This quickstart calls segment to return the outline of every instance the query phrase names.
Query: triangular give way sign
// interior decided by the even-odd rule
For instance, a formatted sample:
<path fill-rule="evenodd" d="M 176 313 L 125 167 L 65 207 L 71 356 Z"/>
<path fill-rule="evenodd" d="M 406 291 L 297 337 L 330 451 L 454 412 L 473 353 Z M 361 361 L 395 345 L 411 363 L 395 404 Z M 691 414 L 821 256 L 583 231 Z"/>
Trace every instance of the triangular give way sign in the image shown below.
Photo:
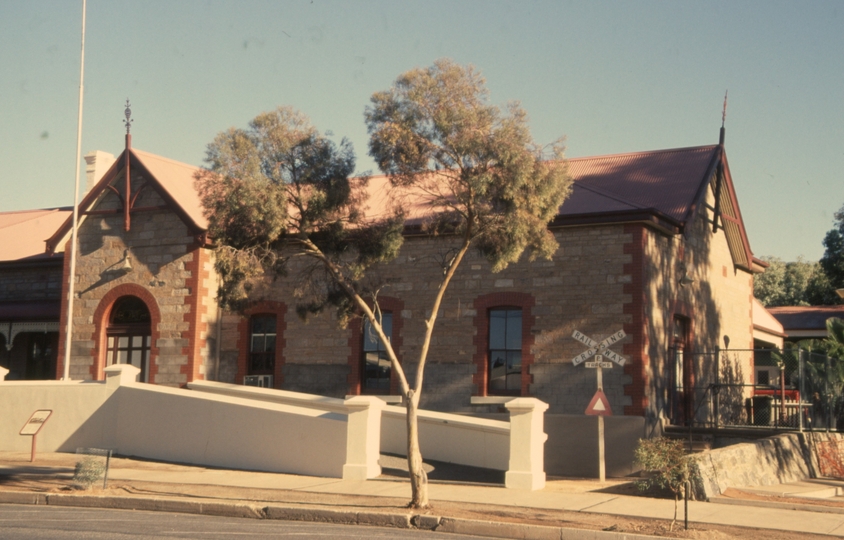
<path fill-rule="evenodd" d="M 587 415 L 612 416 L 612 411 L 608 399 L 602 390 L 598 390 L 593 397 L 584 413 Z"/>

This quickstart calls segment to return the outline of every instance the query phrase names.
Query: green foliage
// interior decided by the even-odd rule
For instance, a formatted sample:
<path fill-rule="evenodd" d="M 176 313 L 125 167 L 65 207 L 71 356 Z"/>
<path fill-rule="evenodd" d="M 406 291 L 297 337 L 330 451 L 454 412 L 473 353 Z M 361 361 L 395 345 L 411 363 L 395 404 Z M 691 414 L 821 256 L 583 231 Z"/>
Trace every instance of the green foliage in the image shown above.
<path fill-rule="evenodd" d="M 640 464 L 648 476 L 636 483 L 642 490 L 647 489 L 653 486 L 670 490 L 678 498 L 682 492 L 686 481 L 690 480 L 691 472 L 690 461 L 684 450 L 683 441 L 664 437 L 658 437 L 647 439 L 640 439 L 634 454 L 636 462 Z"/>
<path fill-rule="evenodd" d="M 549 258 L 558 246 L 548 225 L 569 193 L 571 182 L 563 156 L 564 147 L 561 139 L 542 149 L 533 142 L 528 127 L 526 113 L 515 103 L 509 104 L 504 111 L 487 103 L 488 95 L 482 76 L 472 66 L 462 66 L 442 58 L 429 68 L 412 70 L 400 76 L 390 90 L 373 94 L 365 115 L 370 137 L 370 154 L 395 185 L 406 188 L 417 197 L 423 197 L 432 215 L 426 225 L 430 234 L 455 234 L 478 248 L 492 262 L 494 271 L 500 271 L 527 251 L 532 259 L 538 255 Z"/>
<path fill-rule="evenodd" d="M 824 419 L 829 418 L 832 424 L 840 430 L 844 428 L 844 320 L 837 318 L 829 318 L 826 322 L 828 337 L 821 340 L 804 340 L 797 343 L 795 347 L 808 352 L 804 366 L 805 383 L 803 388 L 808 398 L 812 401 L 816 418 L 820 419 L 821 426 L 825 424 Z"/>
<path fill-rule="evenodd" d="M 799 257 L 797 261 L 785 262 L 775 257 L 761 257 L 769 266 L 765 272 L 754 277 L 754 295 L 764 305 L 768 307 L 821 305 L 829 303 L 830 297 L 835 295 L 820 264 L 816 262 L 808 262 Z"/>
<path fill-rule="evenodd" d="M 105 465 L 102 458 L 98 458 L 94 456 L 86 456 L 76 463 L 74 474 L 72 481 L 73 485 L 86 490 L 91 488 L 93 484 L 101 480 L 105 472 Z"/>
<path fill-rule="evenodd" d="M 830 289 L 839 289 L 844 288 L 844 207 L 840 211 L 835 214 L 838 224 L 836 228 L 829 231 L 826 236 L 823 242 L 826 249 L 824 255 L 820 260 L 820 264 L 830 284 Z M 844 302 L 841 298 L 836 295 L 831 295 L 829 304 Z"/>
<path fill-rule="evenodd" d="M 299 304 L 296 311 L 302 314 L 317 312 L 331 304 L 345 313 L 350 309 L 337 279 L 351 283 L 360 278 L 368 266 L 395 258 L 401 245 L 403 217 L 399 209 L 382 220 L 365 220 L 363 213 L 368 176 L 354 177 L 355 157 L 351 144 L 344 138 L 338 146 L 318 133 L 305 115 L 287 106 L 259 115 L 250 122 L 248 129 L 230 129 L 217 135 L 207 150 L 207 167 L 197 177 L 197 186 L 209 224 L 209 234 L 217 246 L 216 267 L 222 282 L 217 295 L 224 307 L 241 310 L 249 300 L 257 300 L 251 293 L 263 279 L 286 274 L 292 256 L 307 255 L 312 263 L 297 267 L 307 279 L 298 280 L 302 285 L 296 292 Z"/>

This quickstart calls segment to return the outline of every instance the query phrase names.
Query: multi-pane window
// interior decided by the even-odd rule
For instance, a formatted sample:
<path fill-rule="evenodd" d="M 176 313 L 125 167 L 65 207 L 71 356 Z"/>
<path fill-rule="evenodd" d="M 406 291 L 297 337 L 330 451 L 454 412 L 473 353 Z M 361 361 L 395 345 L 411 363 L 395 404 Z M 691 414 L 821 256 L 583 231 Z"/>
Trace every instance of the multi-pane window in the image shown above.
<path fill-rule="evenodd" d="M 140 380 L 145 382 L 149 381 L 149 367 L 151 344 L 151 320 L 149 311 L 145 303 L 137 297 L 129 296 L 121 298 L 117 301 L 112 312 L 107 330 L 106 355 L 106 365 L 121 364 L 131 364 L 140 369 Z"/>
<path fill-rule="evenodd" d="M 273 374 L 275 360 L 276 338 L 276 315 L 256 315 L 251 317 L 250 348 L 249 374 Z"/>
<path fill-rule="evenodd" d="M 388 394 L 390 390 L 391 364 L 383 343 L 372 328 L 369 320 L 365 320 L 363 327 L 363 374 L 361 384 L 362 392 Z M 381 325 L 384 333 L 389 339 L 392 334 L 392 312 L 382 312 Z"/>
<path fill-rule="evenodd" d="M 517 308 L 504 308 L 489 310 L 489 377 L 488 381 L 490 393 L 518 393 L 521 389 L 522 339 L 522 310 Z"/>
<path fill-rule="evenodd" d="M 146 382 L 147 378 L 150 351 L 151 335 L 130 335 L 108 335 L 107 340 L 106 365 L 119 364 L 131 364 L 141 370 L 141 380 Z"/>

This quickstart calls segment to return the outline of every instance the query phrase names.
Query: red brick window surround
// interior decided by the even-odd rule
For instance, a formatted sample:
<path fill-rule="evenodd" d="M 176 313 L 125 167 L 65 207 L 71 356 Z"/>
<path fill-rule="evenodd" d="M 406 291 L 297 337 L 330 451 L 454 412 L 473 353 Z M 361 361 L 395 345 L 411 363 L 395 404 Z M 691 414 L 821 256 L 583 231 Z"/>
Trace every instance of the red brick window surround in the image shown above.
<path fill-rule="evenodd" d="M 383 350 L 383 345 L 378 342 L 377 337 L 363 335 L 369 325 L 363 321 L 363 317 L 356 317 L 349 322 L 349 351 L 348 363 L 350 371 L 348 378 L 350 395 L 370 394 L 381 395 L 397 395 L 399 391 L 398 378 L 390 367 L 388 374 L 384 372 L 376 373 L 378 363 L 383 367 L 383 360 L 387 358 Z M 401 364 L 402 358 L 401 350 L 403 342 L 403 318 L 401 314 L 404 307 L 404 302 L 398 298 L 390 297 L 379 297 L 378 304 L 383 314 L 389 314 L 390 329 L 384 328 L 389 338 L 394 351 Z M 384 383 L 388 376 L 389 384 Z M 367 364 L 367 355 L 371 361 Z M 376 365 L 377 356 L 379 360 Z"/>
<path fill-rule="evenodd" d="M 143 380 L 152 383 L 156 383 L 158 350 L 157 344 L 160 337 L 159 325 L 161 321 L 161 316 L 156 299 L 147 289 L 135 284 L 121 284 L 108 291 L 101 300 L 94 313 L 95 330 L 91 340 L 96 344 L 91 353 L 94 359 L 91 369 L 92 378 L 96 380 L 103 380 L 103 369 L 107 366 L 108 344 L 108 332 L 111 325 L 113 313 L 119 301 L 132 297 L 141 302 L 148 311 L 149 317 L 149 341 L 139 345 L 145 366 L 148 370 L 143 375 Z M 120 352 L 120 344 L 118 339 L 114 344 L 111 352 L 119 356 Z M 135 347 L 130 346 L 125 349 L 130 360 Z"/>
<path fill-rule="evenodd" d="M 277 316 L 273 314 L 253 314 L 250 319 L 249 363 L 247 367 L 249 375 L 273 374 L 275 362 L 275 347 L 277 336 Z"/>
<path fill-rule="evenodd" d="M 116 364 L 131 364 L 140 369 L 139 380 L 143 382 L 149 382 L 151 337 L 150 313 L 144 302 L 135 296 L 124 296 L 119 299 L 112 308 L 106 333 L 106 355 L 105 366 Z"/>
<path fill-rule="evenodd" d="M 286 327 L 286 317 L 287 307 L 285 303 L 265 301 L 256 304 L 245 310 L 238 326 L 238 367 L 235 380 L 237 384 L 243 384 L 245 376 L 252 375 L 272 375 L 272 388 L 281 388 L 283 381 L 284 349 L 286 342 L 284 338 Z"/>
<path fill-rule="evenodd" d="M 476 387 L 475 395 L 481 396 L 494 395 L 529 395 L 529 386 L 531 382 L 530 367 L 535 360 L 532 351 L 534 340 L 532 331 L 535 323 L 535 316 L 531 313 L 536 301 L 530 294 L 517 292 L 489 293 L 476 298 L 473 305 L 476 312 L 473 323 L 475 327 L 473 362 L 477 368 L 472 380 Z M 520 374 L 506 374 L 508 356 L 511 367 L 518 358 L 517 350 L 512 350 L 511 345 L 518 346 L 520 340 L 521 348 L 521 365 Z M 497 335 L 490 341 L 490 329 L 491 323 L 499 331 L 517 323 L 520 318 L 521 322 L 520 332 L 509 327 L 509 339 Z M 490 352 L 501 361 L 501 366 L 490 368 Z M 497 376 L 503 374 L 505 378 Z"/>

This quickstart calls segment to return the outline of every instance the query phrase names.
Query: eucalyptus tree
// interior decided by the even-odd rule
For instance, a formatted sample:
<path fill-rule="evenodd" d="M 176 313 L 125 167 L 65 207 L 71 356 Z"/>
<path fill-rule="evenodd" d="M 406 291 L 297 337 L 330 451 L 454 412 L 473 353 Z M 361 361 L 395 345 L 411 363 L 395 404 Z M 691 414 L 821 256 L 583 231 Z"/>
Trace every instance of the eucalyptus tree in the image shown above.
<path fill-rule="evenodd" d="M 248 129 L 232 129 L 219 133 L 207 147 L 206 166 L 197 176 L 197 187 L 209 225 L 208 231 L 216 246 L 215 265 L 222 281 L 217 294 L 221 305 L 237 311 L 273 292 L 263 286 L 270 279 L 288 274 L 292 262 L 299 260 L 295 294 L 297 312 L 303 316 L 330 306 L 337 307 L 342 321 L 361 310 L 370 311 L 364 298 L 368 292 L 362 278 L 373 264 L 387 262 L 396 256 L 402 243 L 403 215 L 398 207 L 376 219 L 364 215 L 368 176 L 353 177 L 355 158 L 351 144 L 344 138 L 338 146 L 316 130 L 305 115 L 289 107 L 282 107 L 259 115 L 250 122 Z"/>
<path fill-rule="evenodd" d="M 426 210 L 424 232 L 443 241 L 442 278 L 432 294 L 412 386 L 392 350 L 388 351 L 407 409 L 408 460 L 412 490 L 411 507 L 428 506 L 427 480 L 422 464 L 417 423 L 417 412 L 423 388 L 425 366 L 438 314 L 449 285 L 468 251 L 474 247 L 490 261 L 494 273 L 517 261 L 527 252 L 530 261 L 539 256 L 550 259 L 558 245 L 548 226 L 570 191 L 571 181 L 564 158 L 564 143 L 559 139 L 544 147 L 537 145 L 530 134 L 526 113 L 516 102 L 510 103 L 503 109 L 490 103 L 484 79 L 473 67 L 460 65 L 442 58 L 431 67 L 413 69 L 399 76 L 389 90 L 375 93 L 365 113 L 370 139 L 370 154 L 395 187 L 403 189 L 407 198 Z M 383 343 L 388 344 L 380 328 L 376 328 Z"/>
<path fill-rule="evenodd" d="M 197 185 L 217 250 L 215 264 L 221 280 L 218 296 L 224 308 L 240 309 L 272 291 L 262 287 L 270 278 L 287 274 L 293 266 L 302 275 L 296 280 L 297 313 L 304 316 L 333 306 L 342 322 L 353 316 L 362 316 L 380 341 L 396 375 L 407 408 L 408 456 L 412 490 L 411 507 L 421 508 L 429 505 L 418 435 L 417 414 L 423 387 L 424 369 L 439 310 L 450 283 L 470 247 L 474 247 L 490 261 L 495 272 L 522 258 L 551 257 L 558 245 L 548 226 L 571 189 L 561 139 L 543 147 L 535 144 L 528 129 L 526 113 L 514 102 L 503 110 L 489 103 L 484 80 L 476 70 L 442 59 L 427 69 L 414 69 L 400 76 L 388 91 L 374 93 L 364 115 L 370 135 L 370 152 L 397 193 L 389 207 L 376 216 L 366 213 L 368 177 L 352 177 L 355 160 L 351 146 L 345 139 L 338 145 L 318 133 L 305 116 L 289 107 L 262 114 L 251 121 L 248 129 L 233 129 L 220 133 L 208 147 L 205 168 L 197 177 Z M 427 208 L 424 232 L 443 241 L 442 279 L 432 295 L 412 387 L 383 328 L 378 301 L 379 284 L 369 271 L 396 258 L 402 246 L 407 203 Z"/>

